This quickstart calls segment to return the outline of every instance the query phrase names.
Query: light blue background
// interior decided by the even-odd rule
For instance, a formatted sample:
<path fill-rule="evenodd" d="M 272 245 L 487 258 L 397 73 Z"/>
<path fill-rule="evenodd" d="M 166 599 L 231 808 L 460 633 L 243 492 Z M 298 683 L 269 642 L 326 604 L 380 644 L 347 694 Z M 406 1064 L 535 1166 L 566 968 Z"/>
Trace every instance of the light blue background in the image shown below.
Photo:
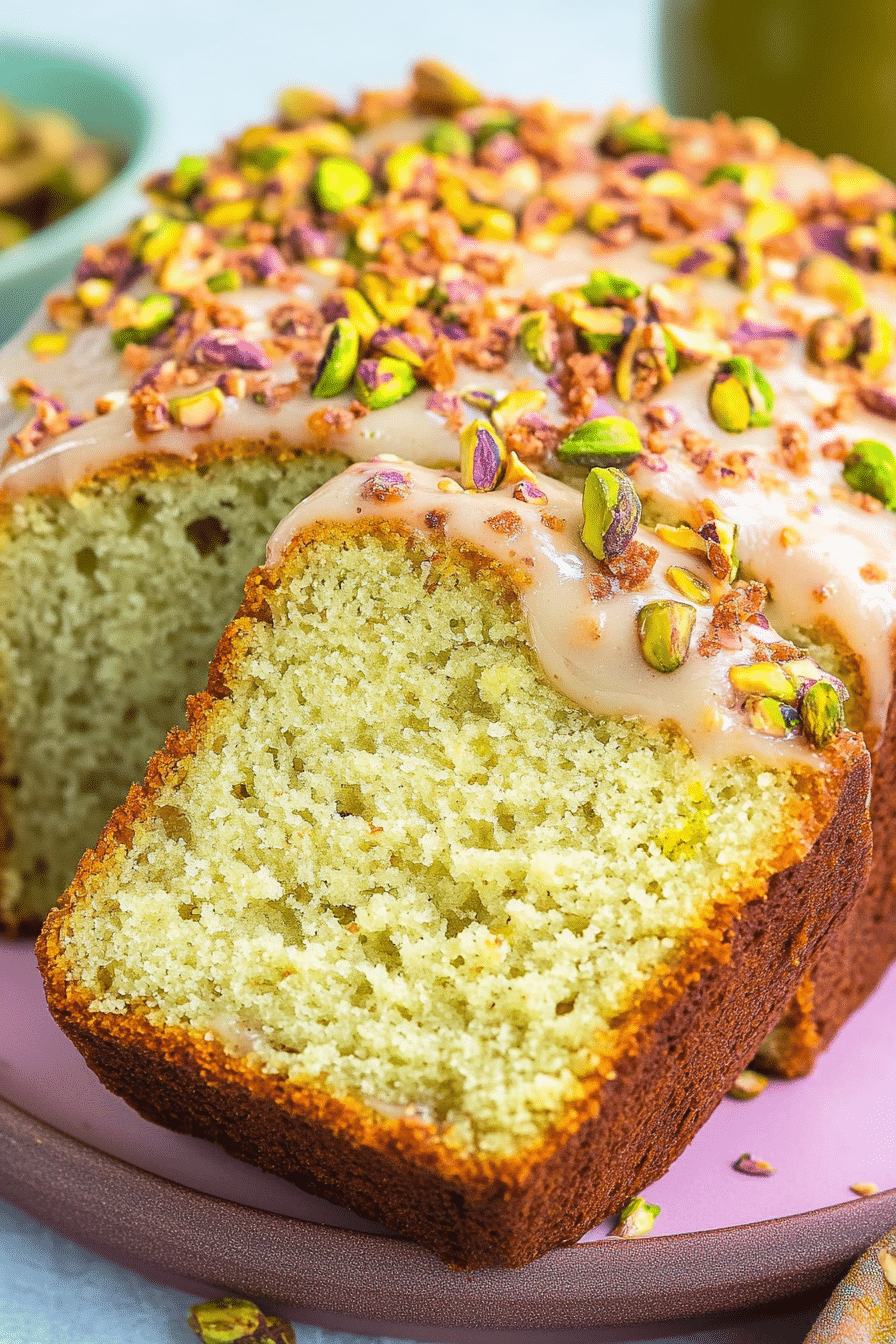
<path fill-rule="evenodd" d="M 526 98 L 545 95 L 574 106 L 606 106 L 622 100 L 638 105 L 658 99 L 654 33 L 657 6 L 653 0 L 449 0 L 417 6 L 395 0 L 331 0 L 311 4 L 286 0 L 154 0 L 143 6 L 128 0 L 40 0 L 27 4 L 6 0 L 3 35 L 73 46 L 137 75 L 160 110 L 157 149 L 160 166 L 186 152 L 204 150 L 244 124 L 269 117 L 277 89 L 290 84 L 315 85 L 348 100 L 359 87 L 393 87 L 404 82 L 410 64 L 420 55 L 438 55 L 488 90 Z M 191 1298 L 151 1284 L 63 1240 L 13 1208 L 0 1204 L 0 1344 L 186 1344 L 195 1339 L 185 1323 Z M 810 1319 L 802 1316 L 776 1328 L 766 1321 L 755 1341 L 802 1340 Z M 358 1337 L 300 1328 L 301 1344 L 347 1344 Z M 708 1344 L 722 1338 L 703 1334 L 686 1340 Z M 666 1344 L 686 1344 L 683 1336 Z"/>

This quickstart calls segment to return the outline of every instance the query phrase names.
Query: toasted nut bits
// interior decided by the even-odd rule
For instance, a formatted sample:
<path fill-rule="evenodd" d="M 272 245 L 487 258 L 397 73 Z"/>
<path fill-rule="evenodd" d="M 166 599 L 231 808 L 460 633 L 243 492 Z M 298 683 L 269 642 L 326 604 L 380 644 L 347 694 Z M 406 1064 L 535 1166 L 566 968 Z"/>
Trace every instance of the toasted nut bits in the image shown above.
<path fill-rule="evenodd" d="M 623 554 L 636 532 L 641 513 L 640 500 L 627 476 L 619 470 L 612 468 L 595 467 L 590 472 L 585 485 L 583 500 L 584 521 L 581 536 L 582 542 L 597 559 L 611 559 Z"/>
<path fill-rule="evenodd" d="M 647 1203 L 643 1198 L 639 1196 L 630 1201 L 619 1214 L 617 1223 L 610 1235 L 628 1238 L 635 1238 L 643 1236 L 651 1230 L 661 1211 L 660 1206 Z"/>
<path fill-rule="evenodd" d="M 660 673 L 671 673 L 678 669 L 688 657 L 696 616 L 695 608 L 689 604 L 668 600 L 662 600 L 647 604 L 638 612 L 637 627 L 642 656 L 647 664 Z"/>
<path fill-rule="evenodd" d="M 896 510 L 896 458 L 890 448 L 881 442 L 872 440 L 862 440 L 855 443 L 843 466 L 843 478 L 852 489 L 876 498 L 890 510 Z"/>
<path fill-rule="evenodd" d="M 348 319 L 337 319 L 333 325 L 325 350 L 317 369 L 315 380 L 311 387 L 311 395 L 319 398 L 336 396 L 345 390 L 351 381 L 358 364 L 360 340 L 357 328 Z"/>
<path fill-rule="evenodd" d="M 477 419 L 466 426 L 460 435 L 460 460 L 461 482 L 465 489 L 481 492 L 495 490 L 502 480 L 507 463 L 507 451 L 502 439 L 487 421 Z"/>
<path fill-rule="evenodd" d="M 634 461 L 643 450 L 635 425 L 629 420 L 620 416 L 608 416 L 585 422 L 563 441 L 558 450 L 558 456 L 564 461 L 588 467 L 624 467 Z"/>
<path fill-rule="evenodd" d="M 413 370 L 407 362 L 387 356 L 377 359 L 365 359 L 359 364 L 355 374 L 353 388 L 358 400 L 370 410 L 382 409 L 395 403 L 412 393 L 416 386 Z"/>
<path fill-rule="evenodd" d="M 637 325 L 625 343 L 616 370 L 615 380 L 617 393 L 623 401 L 647 400 L 670 381 L 677 366 L 677 356 L 674 345 L 659 323 L 650 322 Z"/>
<path fill-rule="evenodd" d="M 253 1302 L 235 1298 L 224 1298 L 192 1306 L 189 1315 L 189 1325 L 204 1344 L 295 1344 L 295 1333 L 290 1324 L 276 1317 L 267 1317 Z"/>
<path fill-rule="evenodd" d="M 710 414 L 719 427 L 729 433 L 738 433 L 752 427 L 764 427 L 772 424 L 771 416 L 774 400 L 772 389 L 753 361 L 742 355 L 720 363 L 709 390 L 708 403 Z"/>

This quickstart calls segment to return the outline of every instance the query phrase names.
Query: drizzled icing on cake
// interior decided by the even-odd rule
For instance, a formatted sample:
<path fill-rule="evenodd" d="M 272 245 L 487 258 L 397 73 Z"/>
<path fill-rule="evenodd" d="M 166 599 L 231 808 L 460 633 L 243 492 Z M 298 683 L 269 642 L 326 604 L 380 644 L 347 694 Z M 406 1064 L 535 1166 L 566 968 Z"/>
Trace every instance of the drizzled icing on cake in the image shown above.
<path fill-rule="evenodd" d="M 516 499 L 512 483 L 484 493 L 456 489 L 457 475 L 391 460 L 352 465 L 297 506 L 279 526 L 268 544 L 267 565 L 277 565 L 293 540 L 314 524 L 334 526 L 383 521 L 409 530 L 431 548 L 434 557 L 446 541 L 494 558 L 513 574 L 534 649 L 551 684 L 591 714 L 639 718 L 654 726 L 670 722 L 678 726 L 698 759 L 705 764 L 738 755 L 754 755 L 778 765 L 787 761 L 819 766 L 823 763 L 803 739 L 774 740 L 747 725 L 729 677 L 730 669 L 761 658 L 779 636 L 759 623 L 743 626 L 735 647 L 702 654 L 697 647 L 709 628 L 714 608 L 698 605 L 691 653 L 679 669 L 667 675 L 653 670 L 643 659 L 638 642 L 636 617 L 646 603 L 681 598 L 665 577 L 668 567 L 681 563 L 681 553 L 641 527 L 636 541 L 657 555 L 649 575 L 634 588 L 619 587 L 606 597 L 601 566 L 581 543 L 582 499 L 576 490 L 542 476 L 536 483 L 547 499 L 535 504 Z M 447 480 L 456 488 L 440 488 Z"/>
<path fill-rule="evenodd" d="M 895 519 L 877 500 L 848 489 L 841 460 L 856 440 L 875 439 L 896 450 L 896 396 L 887 391 L 893 363 L 870 370 L 846 359 L 825 370 L 808 362 L 804 338 L 809 323 L 845 305 L 896 320 L 896 248 L 890 226 L 896 191 L 877 175 L 845 160 L 820 161 L 781 142 L 766 122 L 676 122 L 658 111 L 602 118 L 483 97 L 476 107 L 435 104 L 419 79 L 409 94 L 365 96 L 350 116 L 317 99 L 307 117 L 286 106 L 277 126 L 251 128 L 217 157 L 187 160 L 147 184 L 153 208 L 124 239 L 86 253 L 73 292 L 48 301 L 52 324 L 69 335 L 66 353 L 46 360 L 32 338 L 47 326 L 43 315 L 0 354 L 0 398 L 15 385 L 18 405 L 0 400 L 0 420 L 14 437 L 0 469 L 0 497 L 13 500 L 32 490 L 71 491 L 94 473 L 137 453 L 194 458 L 202 444 L 269 443 L 363 460 L 388 451 L 428 466 L 454 466 L 461 426 L 520 387 L 542 393 L 544 404 L 501 431 L 523 462 L 562 475 L 557 447 L 582 421 L 613 412 L 635 422 L 646 450 L 628 471 L 651 517 L 696 524 L 711 498 L 737 528 L 742 573 L 768 584 L 773 618 L 788 632 L 834 627 L 857 659 L 872 736 L 883 727 L 891 694 L 896 601 Z M 416 390 L 395 404 L 368 412 L 352 387 L 324 399 L 311 396 L 317 365 L 347 289 L 364 298 L 374 328 L 361 341 L 364 358 L 379 355 L 390 338 L 405 342 Z M 774 393 L 773 424 L 733 435 L 719 428 L 707 411 L 707 393 L 720 358 L 748 354 L 763 368 Z M 669 385 L 620 378 L 622 342 L 600 341 L 608 319 L 638 331 L 661 327 L 685 348 Z M 370 179 L 365 200 L 324 202 L 314 174 L 332 159 L 352 159 Z M 573 311 L 595 266 L 635 282 L 640 298 L 588 296 L 582 320 Z M 172 300 L 157 333 L 125 340 L 143 299 Z M 520 325 L 530 314 L 545 314 L 551 335 L 545 359 L 531 359 Z M 800 265 L 815 257 L 849 264 L 832 288 L 802 282 Z M 701 337 L 715 342 L 712 356 L 688 368 Z"/>

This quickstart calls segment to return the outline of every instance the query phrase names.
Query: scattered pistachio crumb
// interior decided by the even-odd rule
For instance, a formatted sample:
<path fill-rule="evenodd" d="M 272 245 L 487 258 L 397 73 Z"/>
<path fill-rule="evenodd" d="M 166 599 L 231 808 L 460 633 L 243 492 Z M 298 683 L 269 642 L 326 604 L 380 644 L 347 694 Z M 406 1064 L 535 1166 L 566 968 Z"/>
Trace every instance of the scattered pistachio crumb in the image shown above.
<path fill-rule="evenodd" d="M 754 1070 L 746 1069 L 734 1081 L 728 1093 L 729 1097 L 738 1100 L 749 1100 L 759 1096 L 764 1091 L 768 1084 L 768 1078 Z"/>
<path fill-rule="evenodd" d="M 661 1211 L 660 1206 L 647 1203 L 643 1198 L 639 1196 L 630 1201 L 619 1214 L 617 1223 L 609 1235 L 616 1237 L 637 1238 L 646 1235 L 652 1228 Z"/>
<path fill-rule="evenodd" d="M 874 1194 L 878 1192 L 878 1186 L 873 1182 L 857 1182 L 850 1185 L 850 1190 L 860 1196 L 866 1197 Z"/>
<path fill-rule="evenodd" d="M 775 1173 L 776 1169 L 762 1159 L 754 1158 L 748 1153 L 742 1153 L 732 1165 L 734 1170 L 749 1175 L 767 1177 Z"/>

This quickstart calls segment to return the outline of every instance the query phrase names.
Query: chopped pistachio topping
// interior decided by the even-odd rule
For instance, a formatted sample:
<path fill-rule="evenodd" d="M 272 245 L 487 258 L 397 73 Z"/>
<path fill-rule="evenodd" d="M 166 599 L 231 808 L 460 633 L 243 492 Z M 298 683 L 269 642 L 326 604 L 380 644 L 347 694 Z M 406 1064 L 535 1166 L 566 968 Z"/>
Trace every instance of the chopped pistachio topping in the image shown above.
<path fill-rule="evenodd" d="M 191 429 L 206 429 L 223 411 L 225 403 L 225 396 L 219 388 L 213 387 L 193 394 L 173 397 L 168 400 L 168 409 L 175 422 L 184 428 Z"/>
<path fill-rule="evenodd" d="M 701 604 L 709 603 L 711 596 L 711 589 L 700 577 L 687 568 L 678 566 L 670 566 L 666 572 L 667 581 L 683 595 L 692 601 Z"/>
<path fill-rule="evenodd" d="M 539 389 L 527 389 L 510 393 L 495 405 L 490 413 L 492 421 L 501 435 L 505 434 L 526 415 L 540 411 L 545 405 L 547 398 L 546 393 Z"/>
<path fill-rule="evenodd" d="M 689 604 L 668 600 L 662 600 L 647 604 L 638 612 L 637 627 L 642 655 L 646 663 L 655 670 L 664 674 L 676 671 L 687 658 L 696 617 L 696 610 Z"/>
<path fill-rule="evenodd" d="M 492 425 L 480 418 L 465 426 L 460 437 L 460 462 L 461 482 L 464 489 L 480 492 L 495 490 L 503 478 L 508 459 L 505 444 Z"/>
<path fill-rule="evenodd" d="M 882 442 L 871 440 L 861 440 L 854 444 L 843 465 L 843 478 L 852 489 L 877 499 L 891 510 L 896 510 L 896 458 L 890 448 Z"/>
<path fill-rule="evenodd" d="M 618 299 L 629 300 L 637 298 L 642 292 L 641 287 L 635 282 L 623 276 L 616 275 L 606 270 L 596 270 L 591 273 L 589 281 L 582 288 L 582 293 L 589 303 L 599 306 Z"/>
<path fill-rule="evenodd" d="M 39 332 L 30 337 L 27 343 L 28 350 L 38 358 L 50 358 L 62 354 L 68 346 L 69 338 L 65 332 Z"/>
<path fill-rule="evenodd" d="M 764 376 L 752 360 L 744 356 L 737 356 L 721 362 L 710 386 L 708 397 L 709 411 L 717 426 L 730 433 L 739 433 L 749 428 L 770 426 L 774 400 L 773 391 Z"/>
<path fill-rule="evenodd" d="M 535 366 L 544 372 L 551 372 L 558 354 L 558 344 L 555 326 L 547 312 L 539 311 L 525 315 L 520 324 L 519 337 L 521 346 Z"/>
<path fill-rule="evenodd" d="M 622 416 L 607 416 L 584 422 L 558 446 L 558 456 L 564 461 L 588 467 L 624 467 L 634 461 L 642 452 L 642 446 L 637 429 L 633 422 Z"/>
<path fill-rule="evenodd" d="M 840 258 L 826 253 L 812 256 L 802 263 L 797 274 L 797 286 L 804 293 L 825 298 L 841 311 L 847 314 L 852 314 L 865 307 L 866 301 L 863 288 L 853 268 Z"/>
<path fill-rule="evenodd" d="M 586 480 L 583 497 L 583 510 L 584 520 L 581 536 L 584 545 L 598 559 L 613 558 L 624 553 L 636 532 L 641 513 L 640 500 L 627 476 L 617 468 L 593 467 Z"/>
<path fill-rule="evenodd" d="M 836 687 L 823 680 L 817 682 L 806 690 L 800 703 L 799 712 L 804 734 L 814 748 L 823 749 L 836 737 L 844 722 L 843 708 Z"/>
<path fill-rule="evenodd" d="M 768 1177 L 775 1173 L 775 1168 L 762 1159 L 754 1158 L 748 1153 L 742 1153 L 732 1165 L 733 1169 L 742 1173 L 757 1176 Z"/>
<path fill-rule="evenodd" d="M 414 391 L 416 384 L 413 368 L 406 361 L 387 356 L 377 359 L 364 359 L 357 367 L 354 377 L 354 391 L 359 401 L 370 410 L 382 409 L 396 403 Z"/>
<path fill-rule="evenodd" d="M 311 387 L 311 395 L 318 398 L 333 397 L 345 391 L 352 379 L 358 365 L 360 345 L 359 332 L 350 320 L 338 319 L 334 323 L 322 358 L 319 364 L 314 382 Z"/>
<path fill-rule="evenodd" d="M 367 172 L 352 159 L 339 156 L 332 156 L 321 159 L 314 180 L 315 195 L 322 209 L 338 214 L 354 205 L 363 204 L 373 192 L 373 184 Z"/>

